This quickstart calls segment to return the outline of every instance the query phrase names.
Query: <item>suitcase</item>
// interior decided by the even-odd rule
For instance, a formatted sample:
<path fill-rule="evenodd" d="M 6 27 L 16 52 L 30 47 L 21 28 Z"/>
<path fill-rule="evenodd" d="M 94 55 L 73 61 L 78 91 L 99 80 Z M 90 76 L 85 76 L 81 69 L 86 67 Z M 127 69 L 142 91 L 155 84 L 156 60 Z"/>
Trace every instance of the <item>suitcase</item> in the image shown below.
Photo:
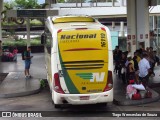
<path fill-rule="evenodd" d="M 136 93 L 132 95 L 132 100 L 140 100 L 141 98 L 141 97 L 140 93 Z"/>
<path fill-rule="evenodd" d="M 149 89 L 146 93 L 146 98 L 152 98 L 152 92 L 149 91 Z"/>

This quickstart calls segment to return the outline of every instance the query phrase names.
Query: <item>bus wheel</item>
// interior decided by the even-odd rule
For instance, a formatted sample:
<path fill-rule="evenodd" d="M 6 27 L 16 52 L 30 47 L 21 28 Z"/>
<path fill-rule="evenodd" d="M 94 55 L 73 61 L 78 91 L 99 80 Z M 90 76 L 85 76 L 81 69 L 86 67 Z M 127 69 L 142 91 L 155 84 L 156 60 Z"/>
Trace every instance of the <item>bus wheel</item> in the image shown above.
<path fill-rule="evenodd" d="M 98 103 L 98 105 L 102 107 L 106 107 L 107 105 L 107 103 Z"/>
<path fill-rule="evenodd" d="M 55 108 L 61 108 L 61 105 L 59 104 L 54 104 L 53 100 L 52 103 L 53 104 Z"/>
<path fill-rule="evenodd" d="M 54 104 L 54 107 L 57 108 L 61 108 L 61 105 L 59 104 Z"/>

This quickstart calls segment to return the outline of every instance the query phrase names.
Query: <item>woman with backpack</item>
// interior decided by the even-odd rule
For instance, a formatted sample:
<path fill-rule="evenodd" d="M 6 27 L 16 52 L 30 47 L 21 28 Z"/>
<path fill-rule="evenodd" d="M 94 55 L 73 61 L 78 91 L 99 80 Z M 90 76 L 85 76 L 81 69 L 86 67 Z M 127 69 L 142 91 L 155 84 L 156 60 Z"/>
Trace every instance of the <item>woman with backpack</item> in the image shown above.
<path fill-rule="evenodd" d="M 25 65 L 25 77 L 26 79 L 31 78 L 30 72 L 29 71 L 31 62 L 31 58 L 34 57 L 30 55 L 31 49 L 30 45 L 27 49 L 27 51 L 23 52 L 22 59 L 24 59 Z"/>

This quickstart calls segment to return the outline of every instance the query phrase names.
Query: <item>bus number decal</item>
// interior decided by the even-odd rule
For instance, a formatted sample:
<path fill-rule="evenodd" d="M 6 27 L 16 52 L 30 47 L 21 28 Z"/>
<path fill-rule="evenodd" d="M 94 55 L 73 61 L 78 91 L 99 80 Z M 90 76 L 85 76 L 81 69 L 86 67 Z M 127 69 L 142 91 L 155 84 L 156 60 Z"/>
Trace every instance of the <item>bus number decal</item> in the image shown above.
<path fill-rule="evenodd" d="M 104 38 L 106 38 L 104 33 L 101 33 L 101 47 L 106 47 L 106 39 Z"/>

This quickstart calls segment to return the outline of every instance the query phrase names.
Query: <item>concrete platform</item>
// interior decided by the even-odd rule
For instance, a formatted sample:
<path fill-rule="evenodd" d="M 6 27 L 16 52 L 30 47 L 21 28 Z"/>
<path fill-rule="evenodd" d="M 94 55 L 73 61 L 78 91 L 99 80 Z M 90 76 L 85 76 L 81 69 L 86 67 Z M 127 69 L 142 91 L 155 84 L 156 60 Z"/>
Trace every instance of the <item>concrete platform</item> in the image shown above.
<path fill-rule="evenodd" d="M 145 98 L 138 100 L 134 100 L 126 99 L 125 94 L 121 94 L 121 96 L 118 96 L 118 95 L 114 97 L 114 104 L 119 105 L 125 105 L 123 106 L 132 105 L 140 105 L 154 102 L 158 101 L 160 98 L 159 94 L 153 90 L 152 89 L 148 89 L 152 92 L 152 98 Z"/>
<path fill-rule="evenodd" d="M 41 88 L 40 90 L 40 83 L 39 79 L 35 79 L 35 78 L 28 79 L 26 80 L 23 72 L 10 72 L 5 79 L 0 85 L 0 98 L 2 98 L 17 97 L 24 96 L 34 94 L 40 92 Z"/>
<path fill-rule="evenodd" d="M 115 82 L 114 83 L 114 99 L 113 103 L 117 105 L 125 105 L 123 106 L 132 105 L 140 105 L 149 103 L 158 101 L 160 98 L 159 92 L 158 94 L 156 91 L 155 91 L 149 88 L 149 89 L 152 93 L 152 98 L 144 98 L 140 100 L 134 100 L 126 99 L 126 86 L 128 85 L 124 85 L 121 80 L 121 79 L 118 78 L 118 75 L 115 74 L 114 77 Z M 160 73 L 160 68 L 158 65 L 157 68 L 156 66 L 154 70 L 155 72 L 155 77 L 150 77 L 150 81 L 149 79 L 150 85 L 154 83 L 158 84 L 159 82 L 160 84 L 160 78 L 159 80 L 160 76 L 159 77 Z"/>

